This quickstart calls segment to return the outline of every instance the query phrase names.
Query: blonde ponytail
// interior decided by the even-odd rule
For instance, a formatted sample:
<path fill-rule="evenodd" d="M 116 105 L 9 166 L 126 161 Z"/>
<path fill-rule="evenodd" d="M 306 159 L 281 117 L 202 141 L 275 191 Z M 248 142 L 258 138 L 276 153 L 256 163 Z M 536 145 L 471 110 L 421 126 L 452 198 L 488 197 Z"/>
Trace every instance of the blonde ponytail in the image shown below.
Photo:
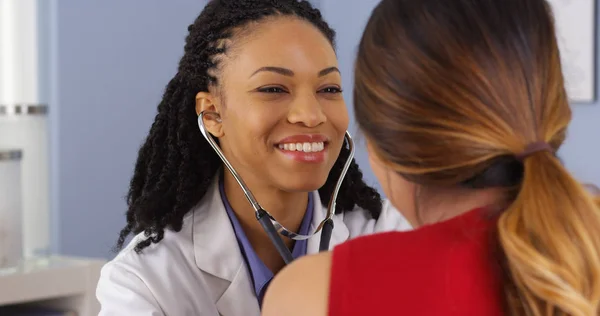
<path fill-rule="evenodd" d="M 554 155 L 548 152 L 537 152 L 524 160 L 524 173 L 522 183 L 515 200 L 499 219 L 498 228 L 499 241 L 505 255 L 506 273 L 506 282 L 505 289 L 508 315 L 521 315 L 550 316 L 561 315 L 584 316 L 598 315 L 600 300 L 600 200 L 570 175 Z"/>

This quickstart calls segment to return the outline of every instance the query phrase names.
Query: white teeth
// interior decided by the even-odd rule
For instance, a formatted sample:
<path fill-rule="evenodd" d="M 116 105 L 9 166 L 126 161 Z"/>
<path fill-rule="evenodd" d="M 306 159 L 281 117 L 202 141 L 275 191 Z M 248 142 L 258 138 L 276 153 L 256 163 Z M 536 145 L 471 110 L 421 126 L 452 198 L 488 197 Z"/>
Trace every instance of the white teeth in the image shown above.
<path fill-rule="evenodd" d="M 301 149 L 305 152 L 310 152 L 312 151 L 311 144 L 312 143 L 303 143 L 303 148 Z"/>
<path fill-rule="evenodd" d="M 319 143 L 313 143 L 312 142 L 311 147 L 312 152 L 316 152 L 320 151 L 320 147 Z"/>
<path fill-rule="evenodd" d="M 311 143 L 308 142 L 304 143 L 293 143 L 279 144 L 277 148 L 288 151 L 314 152 L 319 152 L 324 150 L 324 142 L 313 142 Z"/>

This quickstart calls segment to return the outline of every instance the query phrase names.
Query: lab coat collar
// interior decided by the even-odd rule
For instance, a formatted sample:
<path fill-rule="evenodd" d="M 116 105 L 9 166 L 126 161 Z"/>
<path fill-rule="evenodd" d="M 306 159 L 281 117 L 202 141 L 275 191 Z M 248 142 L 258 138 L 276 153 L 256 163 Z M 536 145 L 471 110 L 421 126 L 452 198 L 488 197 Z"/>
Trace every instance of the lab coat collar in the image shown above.
<path fill-rule="evenodd" d="M 234 232 L 219 194 L 216 177 L 198 206 L 194 211 L 193 218 L 193 237 L 195 257 L 196 264 L 201 270 L 219 278 L 232 282 L 243 263 L 243 259 Z"/>
<path fill-rule="evenodd" d="M 193 232 L 194 254 L 197 267 L 201 270 L 223 280 L 230 283 L 223 293 L 213 293 L 217 307 L 221 315 L 258 315 L 260 311 L 252 286 L 249 274 L 237 242 L 234 230 L 228 217 L 218 190 L 218 178 L 215 178 L 205 195 L 193 213 Z M 333 216 L 334 226 L 330 243 L 330 249 L 348 239 L 349 231 L 343 220 L 343 214 Z M 318 191 L 312 192 L 314 199 L 314 212 L 311 224 L 311 232 L 315 229 L 326 215 L 326 208 L 322 206 Z M 320 231 L 308 240 L 307 254 L 318 253 L 321 233 Z M 254 306 L 253 311 L 248 310 L 250 306 Z M 243 307 L 245 310 L 237 310 Z"/>
<path fill-rule="evenodd" d="M 218 190 L 218 181 L 215 179 L 197 208 L 194 212 L 193 217 L 194 222 L 193 229 L 193 236 L 196 264 L 200 269 L 217 277 L 232 282 L 238 273 L 240 268 L 244 263 L 232 226 L 228 218 Z M 343 220 L 343 214 L 333 216 L 334 226 L 330 243 L 330 249 L 348 239 L 349 231 Z M 313 191 L 314 211 L 311 227 L 312 232 L 326 216 L 327 208 L 323 206 L 318 191 Z M 321 235 L 321 230 L 315 235 L 309 239 L 307 253 L 312 254 L 318 252 Z"/>
<path fill-rule="evenodd" d="M 258 316 L 260 313 L 260 309 L 258 301 L 254 293 L 253 287 L 248 270 L 244 265 L 239 265 L 238 269 L 233 280 L 221 296 L 216 303 L 217 310 L 219 311 L 219 315 L 229 316 L 230 315 L 239 315 Z"/>
<path fill-rule="evenodd" d="M 234 230 L 228 217 L 218 190 L 218 177 L 213 182 L 193 214 L 193 232 L 194 254 L 197 267 L 202 271 L 218 278 L 212 280 L 208 287 L 208 291 L 225 288 L 225 291 L 219 290 L 211 294 L 220 315 L 239 315 L 258 316 L 260 312 L 258 301 L 255 296 L 249 275 L 236 239 Z"/>

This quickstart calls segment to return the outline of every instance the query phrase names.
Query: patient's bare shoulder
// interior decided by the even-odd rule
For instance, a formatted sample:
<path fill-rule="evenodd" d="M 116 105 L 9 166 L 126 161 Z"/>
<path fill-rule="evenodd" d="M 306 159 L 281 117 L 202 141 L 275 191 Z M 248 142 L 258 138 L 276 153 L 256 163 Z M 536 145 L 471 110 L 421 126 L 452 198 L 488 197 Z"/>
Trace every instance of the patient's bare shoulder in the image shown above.
<path fill-rule="evenodd" d="M 302 257 L 285 268 L 276 276 L 269 287 L 263 303 L 262 312 L 262 316 L 278 316 L 282 315 L 291 316 L 298 316 L 311 315 L 315 316 L 328 315 L 328 305 L 329 293 L 330 273 L 332 261 L 332 252 L 325 252 L 314 255 Z"/>

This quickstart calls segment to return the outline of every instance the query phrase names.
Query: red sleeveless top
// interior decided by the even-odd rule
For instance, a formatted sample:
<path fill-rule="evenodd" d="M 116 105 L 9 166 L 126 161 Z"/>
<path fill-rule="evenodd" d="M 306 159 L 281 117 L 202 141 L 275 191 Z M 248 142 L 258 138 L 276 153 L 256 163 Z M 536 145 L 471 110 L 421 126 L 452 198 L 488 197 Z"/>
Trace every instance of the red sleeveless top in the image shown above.
<path fill-rule="evenodd" d="M 502 286 L 500 281 L 498 260 L 494 258 L 495 246 L 495 231 L 496 219 L 492 218 L 484 210 L 475 210 L 449 220 L 407 232 L 393 232 L 361 237 L 342 244 L 334 249 L 329 302 L 329 316 L 373 315 L 464 316 L 471 315 L 502 316 Z"/>

